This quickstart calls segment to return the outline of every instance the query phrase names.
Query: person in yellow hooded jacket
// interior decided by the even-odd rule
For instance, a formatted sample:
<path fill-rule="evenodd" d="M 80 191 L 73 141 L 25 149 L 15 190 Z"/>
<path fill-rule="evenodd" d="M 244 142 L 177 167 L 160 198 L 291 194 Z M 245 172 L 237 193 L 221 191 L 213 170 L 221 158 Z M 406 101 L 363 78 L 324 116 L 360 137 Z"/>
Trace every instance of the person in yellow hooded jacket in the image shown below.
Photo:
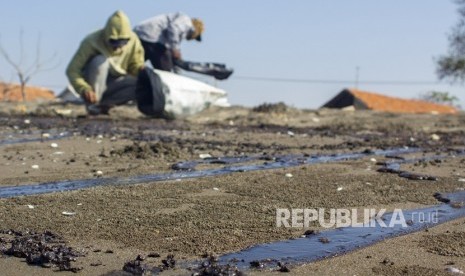
<path fill-rule="evenodd" d="M 77 51 L 70 62 L 66 70 L 67 76 L 73 88 L 84 100 L 89 114 L 107 114 L 109 109 L 114 106 L 122 104 L 135 99 L 135 87 L 138 73 L 144 68 L 144 50 L 136 34 L 132 31 L 130 22 L 127 16 L 121 11 L 116 11 L 108 20 L 104 28 L 94 32 L 85 37 L 81 43 Z"/>

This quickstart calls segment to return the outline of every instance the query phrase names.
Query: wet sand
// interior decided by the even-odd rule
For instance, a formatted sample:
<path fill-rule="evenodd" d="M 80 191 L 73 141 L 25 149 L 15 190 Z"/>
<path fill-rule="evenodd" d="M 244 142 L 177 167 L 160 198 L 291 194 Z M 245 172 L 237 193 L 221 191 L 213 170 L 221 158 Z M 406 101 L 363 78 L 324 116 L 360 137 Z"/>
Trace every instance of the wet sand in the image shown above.
<path fill-rule="evenodd" d="M 0 229 L 51 231 L 60 235 L 73 247 L 85 250 L 88 256 L 79 258 L 75 265 L 83 267 L 81 275 L 97 275 L 121 270 L 125 262 L 135 258 L 139 254 L 159 253 L 161 258 L 148 258 L 143 262 L 157 267 L 168 254 L 174 254 L 178 261 L 199 259 L 206 254 L 218 255 L 239 250 L 257 244 L 299 237 L 308 229 L 275 228 L 275 208 L 402 208 L 409 209 L 438 204 L 432 194 L 452 192 L 465 188 L 464 157 L 447 158 L 440 162 L 420 162 L 402 165 L 403 170 L 438 176 L 438 181 L 410 180 L 391 174 L 377 172 L 377 162 L 393 159 L 379 156 L 325 164 L 306 165 L 290 168 L 229 174 L 220 176 L 131 185 L 99 187 L 69 192 L 0 199 Z M 447 153 L 454 149 L 464 148 L 465 116 L 415 115 L 386 114 L 366 111 L 360 112 L 298 110 L 290 108 L 265 109 L 259 112 L 239 107 L 209 110 L 191 118 L 169 121 L 142 118 L 131 106 L 113 110 L 111 115 L 94 118 L 82 117 L 82 106 L 49 106 L 28 107 L 33 113 L 25 115 L 13 108 L 5 108 L 0 123 L 0 135 L 11 141 L 27 135 L 40 138 L 45 133 L 71 132 L 72 136 L 60 139 L 0 145 L 0 187 L 68 180 L 113 177 L 127 177 L 171 171 L 174 163 L 187 160 L 199 160 L 202 153 L 213 157 L 230 156 L 261 156 L 272 157 L 290 154 L 304 154 L 308 155 L 342 153 L 401 147 L 418 147 L 426 151 L 407 155 L 413 157 Z M 289 267 L 293 275 L 393 275 L 405 273 L 415 275 L 441 275 L 449 264 L 464 271 L 463 254 L 464 218 L 421 232 L 392 239 L 349 254 L 297 267 Z M 0 268 L 10 275 L 48 275 L 52 269 L 30 267 L 20 258 L 0 257 Z M 169 275 L 190 275 L 189 271 L 180 268 L 163 272 Z M 70 116 L 56 116 L 56 108 L 73 110 Z M 214 164 L 197 168 L 220 168 L 225 164 Z M 269 270 L 246 272 L 267 275 Z M 316 223 L 310 229 L 323 230 Z M 76 214 L 64 217 L 63 211 Z M 110 248 L 114 253 L 103 253 Z"/>

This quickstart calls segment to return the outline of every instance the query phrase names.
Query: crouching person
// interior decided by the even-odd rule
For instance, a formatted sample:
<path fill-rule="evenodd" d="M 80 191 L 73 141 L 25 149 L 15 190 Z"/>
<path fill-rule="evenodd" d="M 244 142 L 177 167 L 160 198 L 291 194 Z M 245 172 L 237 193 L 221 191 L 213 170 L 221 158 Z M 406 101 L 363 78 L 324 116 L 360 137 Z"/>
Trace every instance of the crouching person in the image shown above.
<path fill-rule="evenodd" d="M 92 115 L 107 114 L 110 108 L 117 105 L 121 105 L 135 99 L 135 89 L 137 81 L 137 75 L 144 67 L 144 50 L 136 34 L 132 31 L 129 19 L 122 11 L 116 11 L 108 20 L 105 27 L 88 35 L 81 43 L 77 51 L 67 67 L 66 74 L 74 90 L 85 100 L 87 112 Z"/>
<path fill-rule="evenodd" d="M 150 61 L 153 67 L 156 69 L 167 71 L 175 71 L 175 66 L 182 62 L 180 46 L 183 39 L 201 41 L 204 30 L 204 22 L 197 18 L 192 18 L 185 14 L 178 12 L 179 13 L 163 14 L 145 20 L 134 27 L 134 32 L 139 36 L 145 51 L 145 59 Z"/>

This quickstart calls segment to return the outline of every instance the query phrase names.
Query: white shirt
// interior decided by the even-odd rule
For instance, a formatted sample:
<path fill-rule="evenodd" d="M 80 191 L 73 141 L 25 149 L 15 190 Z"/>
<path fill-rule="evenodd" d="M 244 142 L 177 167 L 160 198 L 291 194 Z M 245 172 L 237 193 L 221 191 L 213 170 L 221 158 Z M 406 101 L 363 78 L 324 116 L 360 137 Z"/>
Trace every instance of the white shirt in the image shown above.
<path fill-rule="evenodd" d="M 139 37 L 143 41 L 155 43 L 161 43 L 170 49 L 179 49 L 181 41 L 186 38 L 189 33 L 195 31 L 191 18 L 185 14 L 178 12 L 179 13 L 164 14 L 153 17 L 143 21 L 134 27 L 134 31 Z"/>

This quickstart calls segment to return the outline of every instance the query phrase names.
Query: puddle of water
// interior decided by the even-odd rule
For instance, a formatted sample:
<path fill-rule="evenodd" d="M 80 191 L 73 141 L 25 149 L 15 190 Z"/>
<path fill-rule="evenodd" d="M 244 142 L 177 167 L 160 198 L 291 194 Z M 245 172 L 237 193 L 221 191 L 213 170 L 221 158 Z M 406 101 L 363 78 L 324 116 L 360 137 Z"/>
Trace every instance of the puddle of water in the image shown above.
<path fill-rule="evenodd" d="M 453 207 L 453 202 L 465 202 L 465 191 L 446 195 L 446 197 L 451 200 L 450 204 L 446 204 L 425 208 L 413 210 L 403 211 L 404 218 L 407 222 L 407 227 L 397 224 L 392 227 L 382 227 L 378 224 L 374 227 L 348 227 L 331 230 L 323 231 L 318 234 L 303 238 L 276 242 L 254 246 L 239 252 L 224 255 L 220 257 L 220 263 L 224 264 L 228 263 L 232 263 L 241 269 L 247 269 L 251 267 L 251 263 L 256 266 L 257 262 L 265 264 L 265 268 L 278 268 L 278 262 L 290 264 L 298 264 L 307 263 L 330 257 L 338 256 L 357 249 L 363 248 L 386 239 L 408 234 L 422 230 L 426 228 L 434 226 L 465 216 L 465 208 L 461 208 Z M 393 213 L 383 215 L 384 222 L 389 223 L 393 215 Z M 327 239 L 328 243 L 323 243 Z"/>
<path fill-rule="evenodd" d="M 296 155 L 291 155 L 278 157 L 275 161 L 256 165 L 249 165 L 227 166 L 222 168 L 197 171 L 193 170 L 184 170 L 177 172 L 145 175 L 126 178 L 103 178 L 63 181 L 27 185 L 0 187 L 0 198 L 22 196 L 75 190 L 99 186 L 112 185 L 126 185 L 170 180 L 194 178 L 222 175 L 238 172 L 242 172 L 284 168 L 292 167 L 307 164 L 315 164 L 360 159 L 372 155 L 405 154 L 419 151 L 419 149 L 411 148 L 398 148 L 400 149 L 380 150 L 367 152 L 312 156 Z M 248 158 L 241 159 L 233 158 L 222 158 L 232 163 L 242 161 L 249 161 Z M 191 161 L 198 165 L 199 161 Z"/>

